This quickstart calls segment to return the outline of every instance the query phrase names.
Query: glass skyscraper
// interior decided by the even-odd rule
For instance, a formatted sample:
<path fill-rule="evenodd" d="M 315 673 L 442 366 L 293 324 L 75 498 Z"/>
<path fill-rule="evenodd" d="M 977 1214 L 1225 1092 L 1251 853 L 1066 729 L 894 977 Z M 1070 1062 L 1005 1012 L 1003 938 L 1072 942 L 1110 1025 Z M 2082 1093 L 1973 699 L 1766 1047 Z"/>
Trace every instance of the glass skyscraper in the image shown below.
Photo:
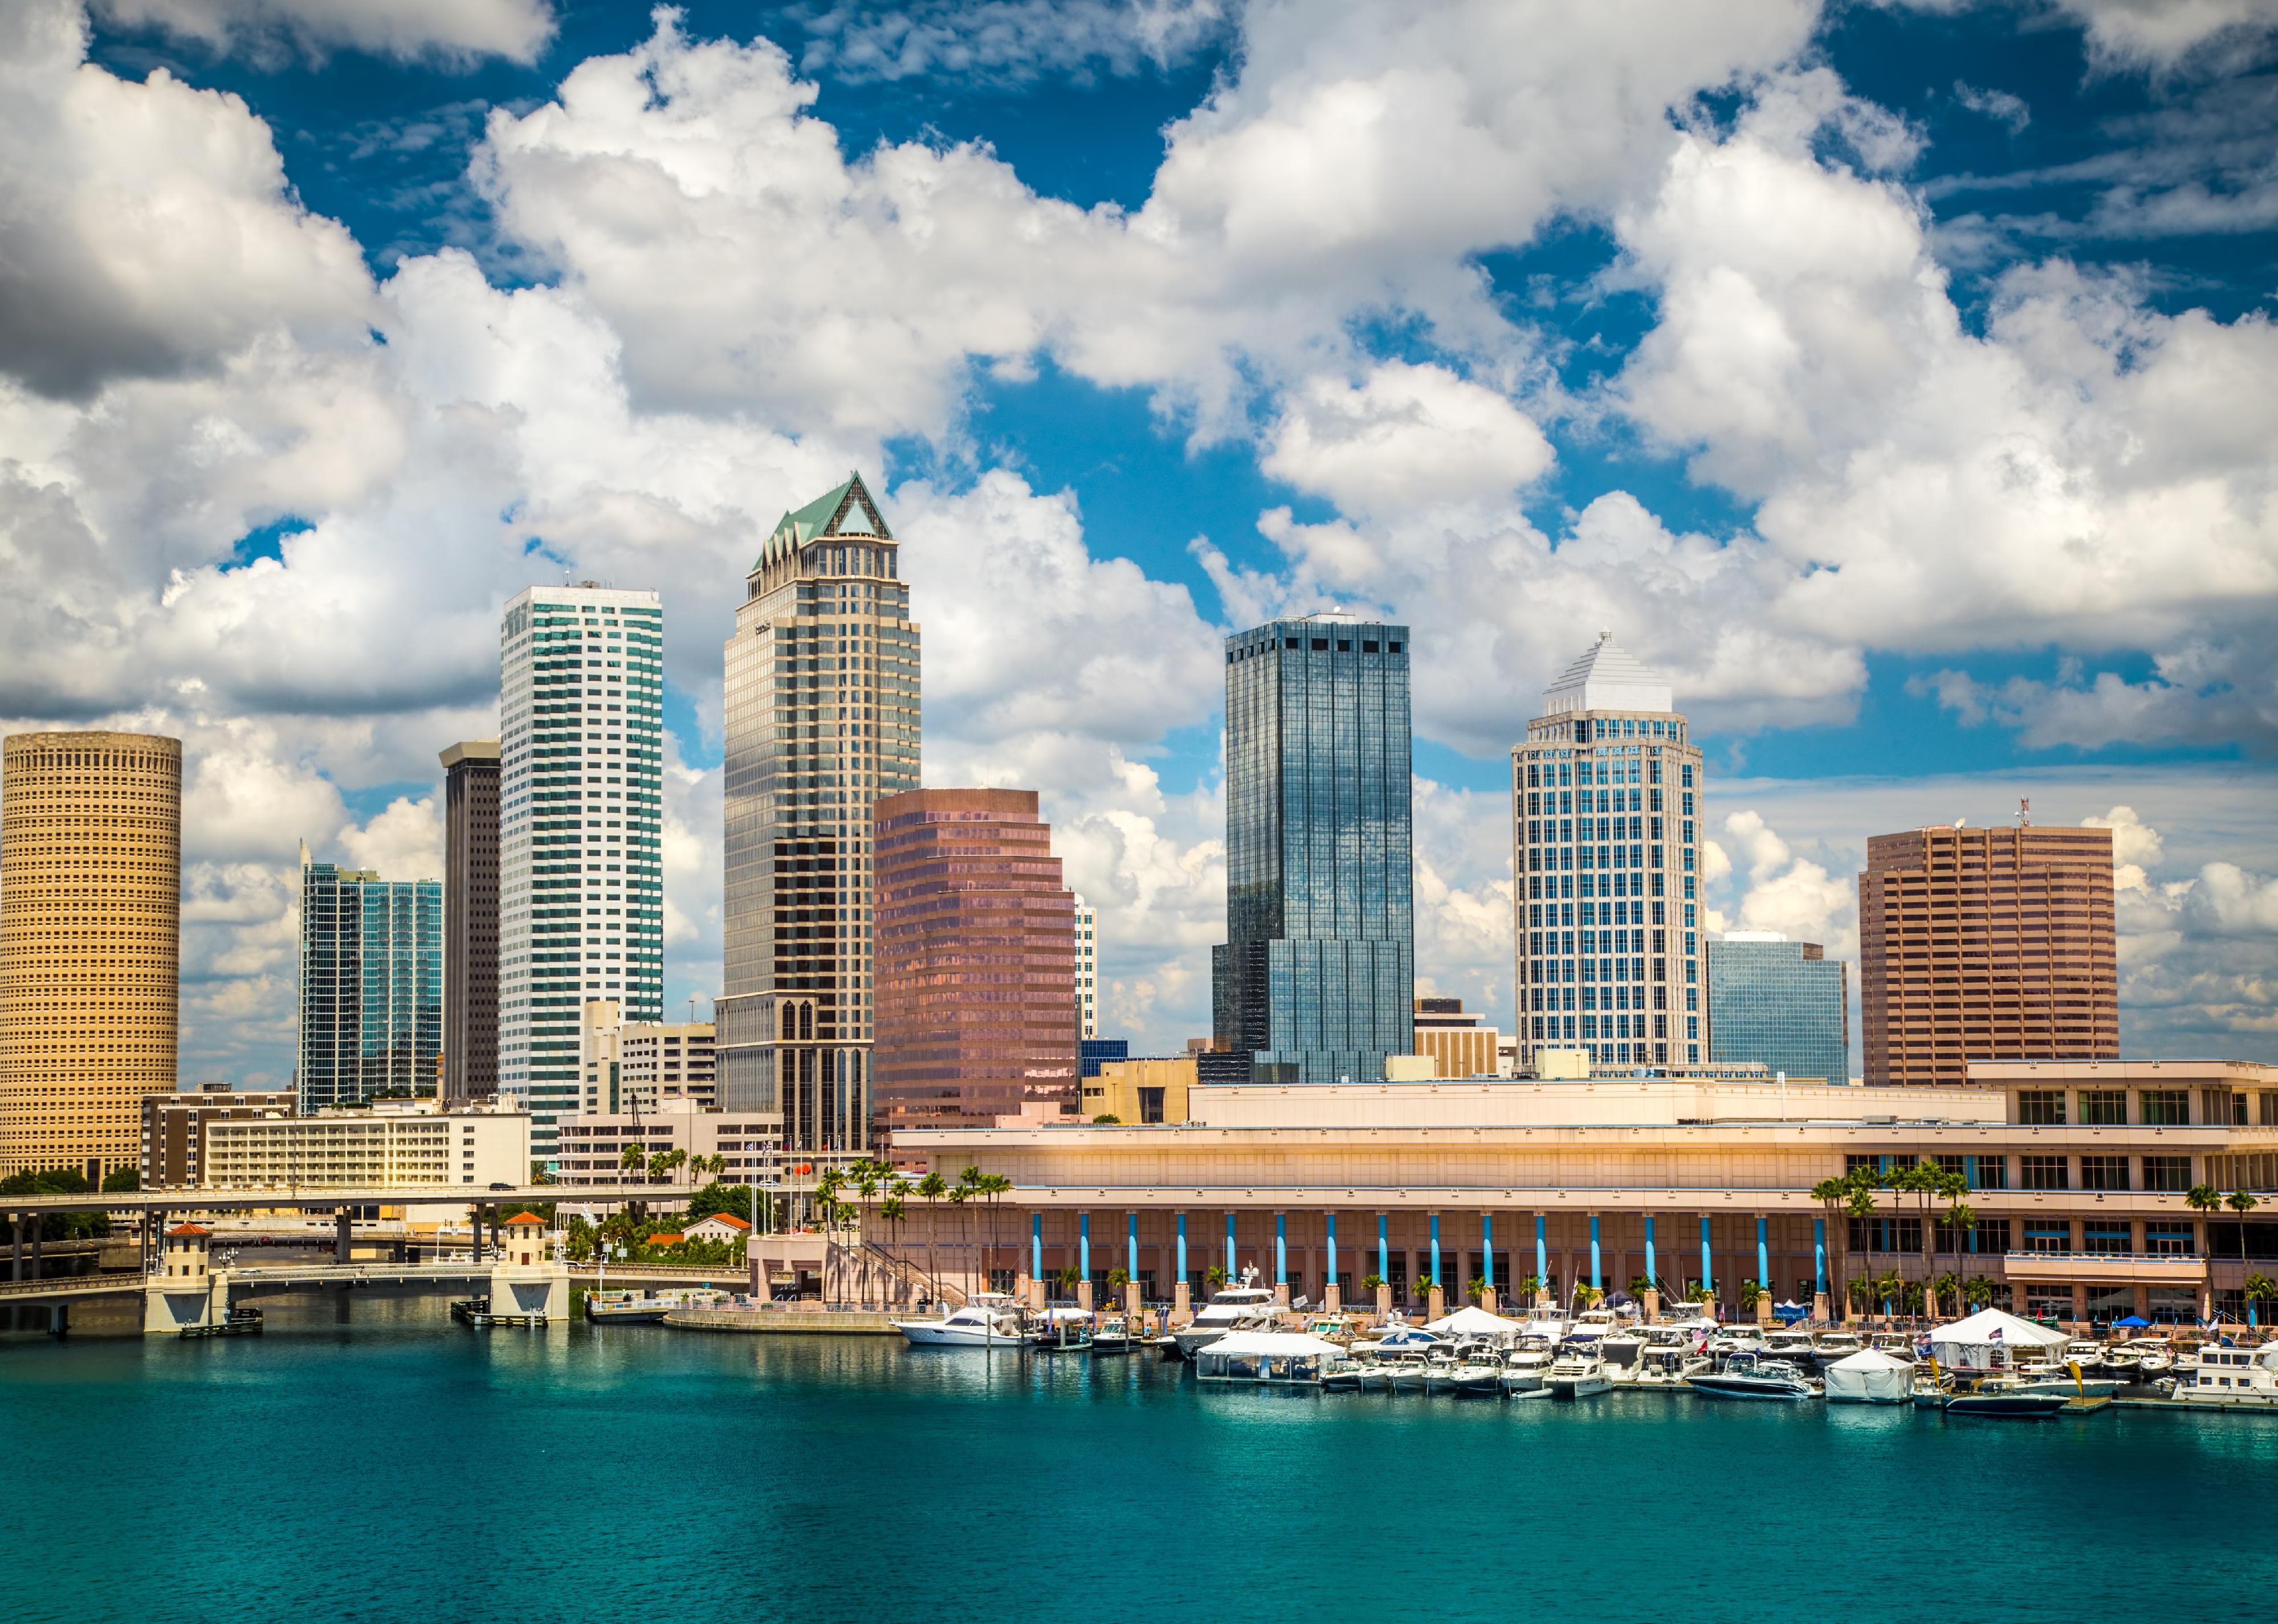
<path fill-rule="evenodd" d="M 587 1000 L 615 1000 L 628 1022 L 662 1020 L 662 614 L 657 592 L 583 584 L 527 589 L 508 605 L 502 620 L 498 861 L 498 1093 L 522 1097 L 531 1115 L 532 1159 L 550 1163 L 556 1155 L 558 1118 L 578 1109 L 581 1004 Z"/>
<path fill-rule="evenodd" d="M 381 1094 L 434 1095 L 442 1041 L 443 971 L 443 896 L 440 881 L 386 881 L 370 871 L 343 871 L 334 864 L 312 862 L 304 843 L 302 851 L 299 1099 L 303 1112 L 357 1103 Z"/>
<path fill-rule="evenodd" d="M 1793 942 L 1777 932 L 1731 932 L 1706 942 L 1712 1062 L 1762 1064 L 1773 1071 L 1839 1086 L 1849 1080 L 1846 963 L 1827 958 L 1820 944 Z"/>
<path fill-rule="evenodd" d="M 1227 942 L 1213 950 L 1213 1022 L 1220 1046 L 1249 1059 L 1257 1080 L 1293 1082 L 1382 1079 L 1386 1056 L 1413 1051 L 1412 795 L 1409 629 L 1326 614 L 1267 624 L 1227 639 Z"/>
<path fill-rule="evenodd" d="M 921 749 L 920 635 L 898 569 L 898 545 L 858 473 L 838 486 L 780 518 L 755 560 L 724 655 L 723 980 L 717 1008 L 720 1103 L 732 1111 L 780 1113 L 785 1148 L 824 1158 L 864 1156 L 872 1146 L 870 1063 L 876 1029 L 872 805 L 879 797 L 918 788 Z"/>

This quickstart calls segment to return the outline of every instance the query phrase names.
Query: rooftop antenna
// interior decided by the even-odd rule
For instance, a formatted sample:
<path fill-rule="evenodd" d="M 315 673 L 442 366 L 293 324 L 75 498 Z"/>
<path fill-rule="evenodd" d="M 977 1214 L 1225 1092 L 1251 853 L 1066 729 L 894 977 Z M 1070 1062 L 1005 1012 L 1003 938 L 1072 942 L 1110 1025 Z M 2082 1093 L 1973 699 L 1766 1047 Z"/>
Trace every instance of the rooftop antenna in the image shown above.
<path fill-rule="evenodd" d="M 1966 818 L 1957 818 L 1954 821 L 1953 827 L 1957 830 L 1963 828 L 1967 821 Z"/>
<path fill-rule="evenodd" d="M 2019 803 L 2018 822 L 2021 827 L 2030 827 L 2030 798 L 2021 797 Z"/>

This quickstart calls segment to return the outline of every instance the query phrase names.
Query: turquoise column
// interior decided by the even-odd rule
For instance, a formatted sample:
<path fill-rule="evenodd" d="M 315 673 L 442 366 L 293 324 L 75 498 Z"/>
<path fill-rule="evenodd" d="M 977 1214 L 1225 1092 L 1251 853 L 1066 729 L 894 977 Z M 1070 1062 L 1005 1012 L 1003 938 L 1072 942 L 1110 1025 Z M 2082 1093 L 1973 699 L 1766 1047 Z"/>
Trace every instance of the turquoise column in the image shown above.
<path fill-rule="evenodd" d="M 1379 1265 L 1377 1274 L 1380 1279 L 1389 1280 L 1388 1263 L 1387 1215 L 1380 1212 L 1379 1216 L 1378 1232 L 1378 1246 Z"/>
<path fill-rule="evenodd" d="M 1714 1294 L 1709 1216 L 1703 1215 L 1701 1218 L 1701 1286 Z"/>
<path fill-rule="evenodd" d="M 1129 1279 L 1135 1283 L 1138 1279 L 1137 1212 L 1133 1208 L 1128 1212 L 1126 1272 Z"/>
<path fill-rule="evenodd" d="M 1589 1217 L 1591 1283 L 1594 1289 L 1602 1290 L 1600 1236 L 1600 1216 L 1594 1213 Z"/>
<path fill-rule="evenodd" d="M 1177 1279 L 1174 1285 L 1185 1282 L 1188 1277 L 1187 1243 L 1187 1216 L 1182 1210 L 1176 1214 L 1176 1262 Z"/>
<path fill-rule="evenodd" d="M 1492 1225 L 1492 1212 L 1482 1214 L 1481 1225 L 1483 1256 L 1483 1283 L 1490 1292 L 1495 1286 L 1494 1259 L 1494 1254 Z"/>
<path fill-rule="evenodd" d="M 1756 1220 L 1756 1238 L 1758 1272 L 1756 1278 L 1759 1285 L 1769 1292 L 1770 1287 L 1768 1256 L 1768 1219 L 1760 1214 Z"/>
<path fill-rule="evenodd" d="M 1442 1279 L 1440 1239 L 1440 1217 L 1436 1212 L 1430 1215 L 1430 1250 L 1431 1264 L 1430 1277 L 1433 1282 L 1444 1285 Z"/>
<path fill-rule="evenodd" d="M 1277 1287 L 1286 1286 L 1287 1283 L 1286 1259 L 1286 1214 L 1278 1211 L 1275 1215 L 1275 1262 L 1276 1265 L 1275 1282 Z"/>
<path fill-rule="evenodd" d="M 1082 1281 L 1088 1282 L 1090 1278 L 1089 1258 L 1089 1230 L 1088 1212 L 1079 1214 L 1079 1275 Z"/>
<path fill-rule="evenodd" d="M 1536 1277 L 1540 1290 L 1550 1290 L 1547 1266 L 1546 1215 L 1538 1212 L 1535 1227 Z"/>
<path fill-rule="evenodd" d="M 1644 1218 L 1644 1241 L 1645 1271 L 1647 1278 L 1657 1289 L 1658 1282 L 1655 1247 L 1655 1219 L 1650 1214 Z"/>
<path fill-rule="evenodd" d="M 1226 1216 L 1225 1255 L 1225 1273 L 1228 1285 L 1237 1284 L 1236 1262 L 1235 1215 L 1229 1209 Z"/>
<path fill-rule="evenodd" d="M 1326 1216 L 1326 1280 L 1324 1286 L 1337 1281 L 1337 1254 L 1336 1215 L 1332 1209 Z"/>
<path fill-rule="evenodd" d="M 1825 1218 L 1820 1217 L 1814 1220 L 1815 1277 L 1815 1290 L 1817 1294 L 1825 1294 L 1828 1289 L 1825 1269 L 1826 1253 Z"/>
<path fill-rule="evenodd" d="M 1042 1257 L 1042 1214 L 1039 1210 L 1031 1214 L 1031 1278 L 1039 1280 L 1043 1279 Z"/>

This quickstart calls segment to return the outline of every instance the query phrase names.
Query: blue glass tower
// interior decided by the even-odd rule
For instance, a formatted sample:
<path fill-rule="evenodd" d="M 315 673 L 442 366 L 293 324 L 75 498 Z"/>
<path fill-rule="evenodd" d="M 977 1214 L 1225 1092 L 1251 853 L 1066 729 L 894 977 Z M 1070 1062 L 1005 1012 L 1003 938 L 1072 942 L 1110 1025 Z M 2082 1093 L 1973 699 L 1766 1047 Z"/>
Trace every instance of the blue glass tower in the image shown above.
<path fill-rule="evenodd" d="M 386 882 L 368 871 L 341 871 L 335 864 L 310 862 L 303 847 L 300 949 L 300 1061 L 297 1083 L 302 1111 L 356 1103 L 384 1094 L 432 1095 L 437 1092 L 442 1040 L 443 969 L 443 903 L 440 881 Z"/>
<path fill-rule="evenodd" d="M 1248 1057 L 1259 1081 L 1380 1080 L 1387 1055 L 1412 1053 L 1413 966 L 1411 740 L 1408 629 L 1334 614 L 1273 622 L 1227 639 L 1227 942 L 1213 950 L 1213 1025 L 1221 1047 Z"/>
<path fill-rule="evenodd" d="M 1848 1081 L 1847 964 L 1826 957 L 1820 944 L 1793 942 L 1775 932 L 1731 932 L 1706 942 L 1711 1059 L 1720 1063 L 1760 1063 L 1793 1079 L 1817 1079 L 1838 1086 Z"/>

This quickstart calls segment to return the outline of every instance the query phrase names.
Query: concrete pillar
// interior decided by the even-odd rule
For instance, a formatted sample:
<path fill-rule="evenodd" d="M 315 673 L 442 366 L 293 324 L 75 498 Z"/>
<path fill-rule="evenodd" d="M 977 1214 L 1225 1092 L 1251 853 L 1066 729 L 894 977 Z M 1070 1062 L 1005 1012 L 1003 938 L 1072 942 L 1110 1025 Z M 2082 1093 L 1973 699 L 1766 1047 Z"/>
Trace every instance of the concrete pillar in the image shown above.
<path fill-rule="evenodd" d="M 1277 1302 L 1285 1308 L 1289 1300 L 1287 1270 L 1286 1212 L 1276 1212 L 1274 1216 L 1274 1254 L 1276 1296 Z"/>
<path fill-rule="evenodd" d="M 1498 1293 L 1493 1286 L 1489 1285 L 1483 1291 L 1479 1306 L 1487 1312 L 1492 1314 L 1499 1312 L 1499 1300 Z"/>
<path fill-rule="evenodd" d="M 1494 1310 L 1488 1305 L 1495 1296 L 1496 1281 L 1494 1264 L 1494 1255 L 1491 1211 L 1481 1214 L 1483 1303 L 1489 1313 Z"/>
<path fill-rule="evenodd" d="M 1660 1293 L 1656 1288 L 1648 1287 L 1643 1294 L 1643 1312 L 1647 1324 L 1657 1323 L 1660 1305 Z"/>
<path fill-rule="evenodd" d="M 1139 1252 L 1137 1232 L 1137 1211 L 1130 1208 L 1127 1215 L 1127 1262 L 1125 1267 L 1127 1277 L 1133 1290 L 1136 1290 L 1139 1276 Z"/>
<path fill-rule="evenodd" d="M 1388 1216 L 1380 1211 L 1378 1216 L 1378 1257 L 1377 1274 L 1380 1280 L 1388 1281 Z M 1388 1302 L 1387 1288 L 1380 1287 L 1380 1300 Z"/>
<path fill-rule="evenodd" d="M 352 1219 L 349 1208 L 335 1208 L 335 1265 L 347 1263 L 349 1260 L 352 1246 Z"/>
<path fill-rule="evenodd" d="M 1192 1314 L 1189 1284 L 1182 1272 L 1174 1285 L 1173 1302 L 1173 1324 L 1183 1325 L 1190 1320 Z"/>
<path fill-rule="evenodd" d="M 1325 1287 L 1325 1311 L 1331 1315 L 1342 1314 L 1343 1306 L 1342 1293 L 1334 1275 L 1331 1274 Z"/>
<path fill-rule="evenodd" d="M 1331 1312 L 1335 1312 L 1334 1302 L 1337 1291 L 1338 1264 L 1336 1227 L 1336 1213 L 1332 1209 L 1326 1213 L 1326 1249 L 1325 1301 L 1332 1302 Z"/>
<path fill-rule="evenodd" d="M 1434 1283 L 1428 1292 L 1426 1312 L 1427 1319 L 1436 1321 L 1446 1314 L 1444 1289 L 1439 1285 Z"/>
<path fill-rule="evenodd" d="M 1173 1300 L 1176 1311 L 1183 1313 L 1189 1307 L 1187 1237 L 1187 1214 L 1182 1210 L 1175 1214 L 1175 1260 Z"/>
<path fill-rule="evenodd" d="M 2073 1323 L 2076 1326 L 2084 1324 L 2089 1318 L 2087 1302 L 2087 1285 L 2083 1283 L 2075 1282 L 2072 1288 Z"/>
<path fill-rule="evenodd" d="M 1536 1277 L 1538 1281 L 1537 1300 L 1538 1306 L 1553 1300 L 1548 1262 L 1546 1233 L 1547 1219 L 1545 1214 L 1538 1212 L 1535 1216 L 1535 1238 Z"/>
<path fill-rule="evenodd" d="M 1030 1245 L 1030 1274 L 1033 1278 L 1042 1280 L 1043 1274 L 1042 1254 L 1042 1214 L 1040 1210 L 1031 1212 Z"/>
<path fill-rule="evenodd" d="M 1124 1310 L 1130 1330 L 1136 1335 L 1143 1313 L 1143 1298 L 1139 1281 L 1135 1277 L 1128 1281 L 1124 1289 Z"/>
<path fill-rule="evenodd" d="M 1655 1218 L 1650 1213 L 1644 1216 L 1644 1248 L 1645 1275 L 1649 1283 L 1647 1295 L 1656 1302 L 1658 1299 L 1657 1282 L 1658 1278 L 1655 1244 Z"/>
<path fill-rule="evenodd" d="M 11 1279 L 16 1281 L 24 1280 L 25 1247 L 25 1215 L 12 1212 L 9 1216 L 11 1236 Z"/>
<path fill-rule="evenodd" d="M 1771 1285 L 1769 1265 L 1768 1239 L 1768 1219 L 1766 1215 L 1758 1213 L 1755 1217 L 1756 1229 L 1757 1282 L 1769 1293 Z"/>
<path fill-rule="evenodd" d="M 1079 1254 L 1078 1269 L 1081 1285 L 1087 1288 L 1091 1276 L 1089 1251 L 1089 1227 L 1088 1212 L 1081 1212 L 1079 1216 Z M 1090 1305 L 1088 1292 L 1079 1298 L 1083 1307 L 1089 1308 Z"/>
<path fill-rule="evenodd" d="M 1228 1285 L 1238 1285 L 1235 1217 L 1233 1208 L 1226 1211 L 1224 1272 Z"/>
<path fill-rule="evenodd" d="M 1391 1289 L 1388 1284 L 1380 1284 L 1375 1292 L 1375 1309 L 1378 1319 L 1381 1321 L 1388 1319 L 1392 1310 Z"/>
<path fill-rule="evenodd" d="M 1714 1300 L 1714 1280 L 1712 1259 L 1710 1217 L 1703 1213 L 1700 1217 L 1701 1270 L 1701 1283 L 1710 1293 L 1710 1301 Z"/>
<path fill-rule="evenodd" d="M 1600 1214 L 1593 1213 L 1589 1215 L 1589 1247 L 1591 1285 L 1601 1292 L 1604 1289 L 1601 1270 L 1601 1236 Z"/>
<path fill-rule="evenodd" d="M 1077 1286 L 1077 1306 L 1087 1313 L 1093 1309 L 1093 1295 L 1091 1281 L 1087 1274 L 1079 1280 Z"/>
<path fill-rule="evenodd" d="M 1445 1283 L 1441 1253 L 1440 1215 L 1434 1211 L 1429 1217 L 1430 1277 L 1434 1291 L 1444 1292 Z M 1435 1306 L 1433 1311 L 1433 1317 L 1439 1317 L 1442 1310 Z M 1444 1298 L 1434 1298 L 1434 1302 L 1441 1301 Z"/>

